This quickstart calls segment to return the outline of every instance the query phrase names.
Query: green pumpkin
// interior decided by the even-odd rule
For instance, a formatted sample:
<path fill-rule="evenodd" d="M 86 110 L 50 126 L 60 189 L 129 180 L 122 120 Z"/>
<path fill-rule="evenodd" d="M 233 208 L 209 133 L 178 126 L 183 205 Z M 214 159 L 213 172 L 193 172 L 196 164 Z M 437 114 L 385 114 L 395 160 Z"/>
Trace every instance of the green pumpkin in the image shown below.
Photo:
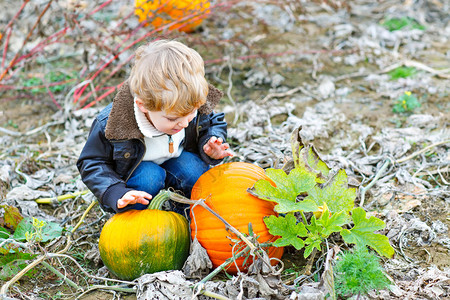
<path fill-rule="evenodd" d="M 190 241 L 189 226 L 185 216 L 169 211 L 164 211 L 153 208 L 160 207 L 163 201 L 158 201 L 158 194 L 152 201 L 148 210 L 131 210 L 116 214 L 105 223 L 100 236 L 99 245 L 99 250 L 103 263 L 114 275 L 123 280 L 133 280 L 145 274 L 168 270 L 181 269 L 189 254 Z"/>

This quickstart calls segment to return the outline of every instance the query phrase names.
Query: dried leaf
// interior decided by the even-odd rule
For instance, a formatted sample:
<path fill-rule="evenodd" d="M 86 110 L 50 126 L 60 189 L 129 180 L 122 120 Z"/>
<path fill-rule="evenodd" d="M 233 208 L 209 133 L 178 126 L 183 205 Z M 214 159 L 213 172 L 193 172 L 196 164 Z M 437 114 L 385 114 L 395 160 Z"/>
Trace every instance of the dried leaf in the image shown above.
<path fill-rule="evenodd" d="M 137 289 L 137 299 L 161 299 L 178 300 L 185 299 L 191 295 L 192 291 L 190 287 L 192 283 L 186 280 L 183 273 L 178 270 L 173 271 L 164 271 L 151 274 L 146 274 L 137 279 L 138 284 Z"/>
<path fill-rule="evenodd" d="M 1 207 L 5 210 L 4 219 L 4 225 L 9 228 L 15 230 L 24 217 L 21 214 L 17 207 L 6 205 L 1 205 L 0 207 Z"/>
<path fill-rule="evenodd" d="M 204 277 L 209 271 L 213 266 L 211 261 L 206 251 L 201 245 L 198 241 L 196 237 L 195 237 L 191 244 L 190 249 L 190 254 L 185 263 L 182 269 L 185 275 L 189 278 L 196 278 L 200 279 Z"/>

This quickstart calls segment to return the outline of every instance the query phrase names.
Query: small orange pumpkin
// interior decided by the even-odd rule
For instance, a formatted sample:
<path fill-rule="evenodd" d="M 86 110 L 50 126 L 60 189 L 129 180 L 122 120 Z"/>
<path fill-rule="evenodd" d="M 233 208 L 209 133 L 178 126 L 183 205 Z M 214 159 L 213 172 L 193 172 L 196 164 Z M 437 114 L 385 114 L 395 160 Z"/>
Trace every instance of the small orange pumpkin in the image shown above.
<path fill-rule="evenodd" d="M 139 18 L 139 22 L 142 22 L 146 20 L 156 28 L 159 28 L 164 25 L 174 22 L 183 18 L 188 17 L 186 21 L 179 22 L 169 27 L 169 30 L 179 30 L 188 33 L 194 31 L 201 23 L 207 13 L 209 13 L 210 2 L 207 0 L 195 0 L 191 1 L 185 0 L 135 0 L 135 13 Z"/>
<path fill-rule="evenodd" d="M 263 169 L 253 164 L 241 162 L 233 162 L 220 165 L 210 169 L 199 178 L 192 190 L 191 200 L 207 199 L 205 203 L 234 227 L 242 233 L 248 234 L 248 223 L 252 224 L 253 231 L 258 237 L 258 243 L 273 242 L 277 237 L 270 234 L 263 220 L 264 216 L 277 215 L 274 211 L 274 202 L 262 200 L 248 193 L 247 189 L 252 187 L 257 180 L 262 179 L 270 180 L 265 174 Z M 191 235 L 193 240 L 195 236 L 206 250 L 214 266 L 217 267 L 233 255 L 232 242 L 229 237 L 238 239 L 235 235 L 225 229 L 225 224 L 201 206 L 191 206 Z M 267 251 L 269 256 L 280 259 L 283 253 L 283 247 L 270 247 Z M 246 271 L 252 260 L 241 257 L 236 262 L 240 271 Z M 238 271 L 234 264 L 230 264 L 227 272 L 234 274 Z M 272 259 L 272 265 L 276 265 L 278 261 Z"/>

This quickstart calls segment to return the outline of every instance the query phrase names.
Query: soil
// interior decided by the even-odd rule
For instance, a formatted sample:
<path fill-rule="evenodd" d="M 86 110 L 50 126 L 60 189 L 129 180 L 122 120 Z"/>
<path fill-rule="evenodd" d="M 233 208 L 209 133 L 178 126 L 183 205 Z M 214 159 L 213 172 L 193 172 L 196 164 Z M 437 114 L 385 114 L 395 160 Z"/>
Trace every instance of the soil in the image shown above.
<path fill-rule="evenodd" d="M 444 270 L 450 267 L 449 253 L 448 248 L 442 245 L 432 243 L 434 244 L 426 245 L 419 247 L 410 247 L 404 251 L 406 255 L 419 263 L 423 267 L 430 265 L 436 265 L 439 269 Z M 430 201 L 426 202 L 412 210 L 415 216 L 429 224 L 438 220 L 447 226 L 450 224 L 447 214 L 441 212 L 449 212 L 449 202 L 439 199 L 430 199 Z M 446 237 L 450 237 L 449 233 L 447 231 Z"/>
<path fill-rule="evenodd" d="M 240 1 L 229 6 L 220 6 L 194 33 L 163 32 L 161 36 L 180 40 L 194 47 L 205 58 L 206 78 L 225 93 L 217 109 L 225 111 L 230 130 L 229 142 L 240 160 L 258 163 L 257 155 L 266 155 L 269 150 L 254 154 L 261 138 L 273 138 L 269 127 L 292 128 L 292 116 L 302 120 L 305 127 L 313 127 L 306 121 L 312 113 L 316 113 L 317 123 L 324 122 L 320 133 L 314 133 L 309 141 L 330 165 L 344 168 L 357 183 L 367 185 L 382 165 L 384 157 L 402 158 L 435 142 L 448 140 L 446 144 L 440 145 L 402 165 L 391 166 L 368 193 L 365 208 L 388 224 L 385 231 L 396 251 L 395 261 L 384 260 L 386 271 L 404 293 L 387 293 L 384 299 L 444 299 L 450 296 L 449 180 L 450 146 L 449 142 L 450 106 L 449 74 L 450 64 L 450 33 L 449 4 L 445 1 L 362 1 L 284 1 L 275 5 L 270 1 Z M 107 34 L 123 18 L 127 20 L 115 33 L 124 45 L 124 32 L 131 32 L 138 24 L 134 17 L 125 18 L 133 8 L 127 1 L 116 1 L 95 16 L 98 23 L 81 22 L 78 26 L 73 25 L 70 16 L 84 15 L 95 7 L 98 1 L 86 2 L 61 1 L 52 5 L 53 16 L 46 15 L 24 49 L 24 54 L 49 34 L 47 26 L 55 30 L 68 23 L 72 29 L 58 49 L 50 46 L 11 70 L 0 84 L 0 125 L 8 131 L 26 133 L 52 122 L 64 119 L 63 112 L 68 110 L 71 115 L 65 123 L 28 135 L 15 136 L 7 132 L 0 132 L 0 168 L 14 166 L 0 174 L 0 193 L 2 204 L 20 206 L 7 195 L 12 189 L 25 182 L 15 167 L 20 164 L 21 172 L 30 175 L 41 169 L 55 170 L 54 181 L 35 189 L 59 195 L 83 189 L 75 164 L 95 112 L 112 101 L 113 93 L 94 105 L 93 111 L 83 110 L 74 101 L 72 88 L 95 73 L 98 67 L 112 55 L 114 46 L 122 45 Z M 19 284 L 10 289 L 11 296 L 21 299 L 73 299 L 80 296 L 45 268 L 36 268 L 34 273 L 21 279 Z M 101 227 L 109 216 L 96 207 L 88 215 L 83 226 L 76 235 L 77 242 L 68 254 L 76 258 L 92 275 L 101 274 L 102 264 L 95 247 Z M 90 201 L 79 197 L 68 204 L 38 205 L 36 209 L 40 216 L 74 225 Z M 132 47 L 94 80 L 98 95 L 123 81 L 130 68 L 124 57 L 132 54 Z M 45 0 L 26 8 L 16 23 L 5 60 L 10 63 L 15 53 L 14 45 L 21 45 L 38 11 L 42 11 Z M 47 74 L 62 70 L 67 74 L 77 74 L 59 90 L 33 90 L 26 86 L 36 78 L 49 83 Z M 292 281 L 303 269 L 306 263 L 302 253 L 288 247 L 284 256 L 286 282 Z M 447 279 L 436 285 L 443 293 L 424 295 L 430 285 L 423 283 L 419 290 L 412 290 L 422 274 L 435 266 Z M 425 24 L 425 30 L 407 28 L 389 33 L 381 24 L 388 19 L 408 17 Z M 393 113 L 393 104 L 407 91 L 419 98 L 420 107 L 403 113 Z M 411 77 L 394 79 L 389 74 L 390 67 L 404 61 L 415 61 L 417 74 Z M 83 295 L 78 299 L 137 299 L 135 294 L 96 290 Z M 58 264 L 66 267 L 71 279 L 83 286 L 102 283 L 93 281 L 82 274 L 73 263 L 64 260 Z M 5 4 L 0 23 L 1 47 L 5 47 L 4 27 L 17 11 L 16 5 Z M 445 169 L 441 174 L 412 176 L 421 179 L 415 183 L 402 181 L 401 170 L 409 174 L 434 171 L 437 167 Z M 280 152 L 280 162 L 291 154 L 284 147 L 290 136 L 290 131 L 285 131 L 281 144 L 270 144 Z M 371 171 L 365 174 L 354 159 L 363 153 L 375 162 L 364 165 Z M 390 135 L 394 130 L 418 129 L 424 136 L 407 135 L 402 131 L 395 139 Z M 415 220 L 423 222 L 429 229 L 407 231 L 408 226 Z M 133 32 L 132 40 L 149 33 L 147 27 Z M 248 114 L 248 102 L 259 109 L 257 117 Z M 241 138 L 233 129 L 241 130 L 246 125 L 249 137 Z M 426 123 L 413 123 L 414 117 L 430 117 Z M 63 9 L 69 9 L 65 18 L 55 18 Z M 407 265 L 402 269 L 393 267 L 397 260 Z M 407 138 L 410 146 L 406 151 L 400 151 Z M 388 152 L 391 139 L 395 145 L 393 152 Z M 240 111 L 238 122 L 234 123 L 235 111 Z M 270 124 L 264 123 L 266 114 L 270 115 Z M 291 89 L 299 88 L 296 93 L 288 94 Z M 262 100 L 269 95 L 276 95 L 267 100 Z M 114 67 L 122 70 L 114 74 Z M 227 280 L 223 275 L 215 279 Z M 95 41 L 107 41 L 102 45 Z"/>

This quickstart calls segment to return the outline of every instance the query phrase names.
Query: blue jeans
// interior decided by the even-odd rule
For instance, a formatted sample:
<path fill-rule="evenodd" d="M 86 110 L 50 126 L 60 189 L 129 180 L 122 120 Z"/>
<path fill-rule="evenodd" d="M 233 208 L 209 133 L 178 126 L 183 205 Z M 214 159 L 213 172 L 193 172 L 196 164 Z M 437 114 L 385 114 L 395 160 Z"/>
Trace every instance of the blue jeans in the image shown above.
<path fill-rule="evenodd" d="M 200 176 L 209 169 L 209 165 L 202 160 L 198 155 L 184 150 L 179 157 L 170 159 L 160 165 L 155 164 L 154 162 L 146 161 L 141 162 L 127 182 L 127 187 L 146 192 L 153 196 L 157 195 L 159 191 L 170 187 L 174 188 L 177 192 L 181 191 L 184 196 L 190 198 L 192 188 Z M 172 201 L 168 201 L 169 209 L 176 212 L 184 215 L 184 210 L 189 206 L 180 203 L 176 203 Z M 130 208 L 141 210 L 146 209 L 148 205 L 138 204 L 134 204 Z"/>

